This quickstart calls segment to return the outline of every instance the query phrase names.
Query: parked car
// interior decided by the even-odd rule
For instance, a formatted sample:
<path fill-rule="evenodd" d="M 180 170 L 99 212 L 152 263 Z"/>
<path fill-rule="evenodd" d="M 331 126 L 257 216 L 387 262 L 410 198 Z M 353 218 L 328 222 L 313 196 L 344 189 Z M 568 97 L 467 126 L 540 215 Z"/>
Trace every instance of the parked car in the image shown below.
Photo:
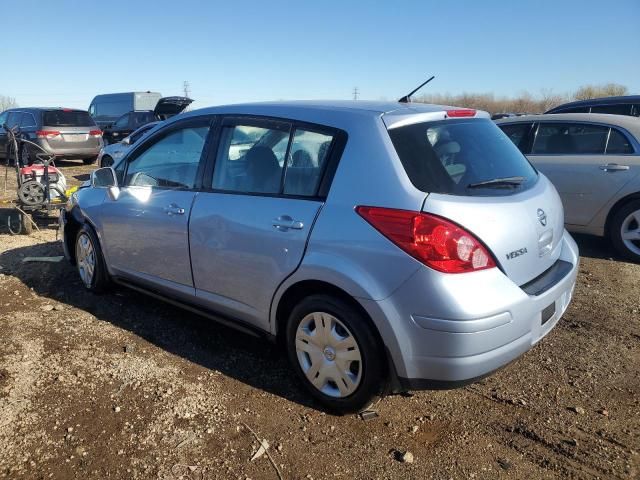
<path fill-rule="evenodd" d="M 94 163 L 103 144 L 101 131 L 86 111 L 66 108 L 13 108 L 0 114 L 0 155 L 6 158 L 8 141 L 4 125 L 8 128 L 19 127 L 19 138 L 28 140 L 35 143 L 57 158 L 70 160 L 77 159 L 81 160 L 86 164 Z M 31 165 L 36 158 L 36 154 L 41 152 L 38 148 L 25 142 L 20 145 L 19 159 L 23 165 Z"/>
<path fill-rule="evenodd" d="M 131 148 L 116 169 L 102 168 L 92 174 L 91 185 L 74 193 L 60 219 L 64 250 L 88 291 L 101 292 L 112 280 L 235 327 L 281 341 L 300 380 L 317 400 L 333 411 L 358 411 L 380 394 L 411 389 L 458 386 L 488 374 L 526 352 L 552 329 L 571 301 L 579 260 L 577 246 L 563 227 L 562 205 L 553 185 L 533 168 L 484 112 L 442 106 L 359 102 L 283 102 L 217 107 L 190 112 L 167 121 Z"/>
<path fill-rule="evenodd" d="M 631 95 L 629 96 L 620 96 L 583 100 L 566 103 L 553 108 L 544 113 L 550 114 L 555 113 L 599 113 L 614 114 L 640 117 L 640 95 Z"/>
<path fill-rule="evenodd" d="M 564 203 L 566 227 L 571 231 L 609 237 L 620 254 L 633 261 L 640 262 L 640 120 L 627 116 L 600 114 L 548 114 L 499 120 L 497 124 L 540 171 L 553 182 Z"/>
<path fill-rule="evenodd" d="M 166 97 L 160 99 L 153 110 L 141 111 L 133 111 L 126 113 L 119 118 L 113 125 L 103 128 L 103 140 L 108 144 L 118 141 L 126 137 L 138 128 L 148 123 L 164 120 L 180 113 L 191 104 L 193 100 L 185 97 Z"/>
<path fill-rule="evenodd" d="M 92 100 L 88 109 L 89 113 L 95 120 L 98 125 L 102 128 L 110 126 L 123 115 L 131 111 L 149 111 L 154 109 L 158 102 L 162 97 L 161 93 L 148 91 L 146 92 L 133 92 L 115 93 L 98 95 Z"/>
<path fill-rule="evenodd" d="M 98 156 L 98 163 L 101 168 L 113 166 L 123 157 L 127 150 L 147 134 L 151 130 L 161 122 L 155 120 L 154 122 L 148 123 L 140 127 L 117 143 L 106 145 L 102 148 Z"/>

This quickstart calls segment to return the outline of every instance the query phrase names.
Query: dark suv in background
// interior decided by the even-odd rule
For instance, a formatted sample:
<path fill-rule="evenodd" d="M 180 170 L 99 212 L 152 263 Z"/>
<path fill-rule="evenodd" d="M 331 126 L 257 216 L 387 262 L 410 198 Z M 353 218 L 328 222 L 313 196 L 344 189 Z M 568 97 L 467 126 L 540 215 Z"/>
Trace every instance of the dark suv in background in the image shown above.
<path fill-rule="evenodd" d="M 559 113 L 600 113 L 622 115 L 640 117 L 640 95 L 632 95 L 628 96 L 622 96 L 608 97 L 576 101 L 560 105 L 545 112 L 546 114 Z"/>
<path fill-rule="evenodd" d="M 142 126 L 152 122 L 165 120 L 184 111 L 193 101 L 186 97 L 175 97 L 164 97 L 159 100 L 153 110 L 138 110 L 128 112 L 122 115 L 112 124 L 103 128 L 103 137 L 105 144 L 109 144 L 117 142 L 123 139 Z"/>
<path fill-rule="evenodd" d="M 8 140 L 5 128 L 11 128 L 18 127 L 18 135 L 20 139 L 25 139 L 37 144 L 47 152 L 61 159 L 76 159 L 81 160 L 86 164 L 94 163 L 103 144 L 101 131 L 87 111 L 64 108 L 14 108 L 0 114 L 0 156 L 6 158 L 8 151 Z M 23 165 L 32 164 L 40 150 L 25 142 L 20 145 L 20 160 Z"/>

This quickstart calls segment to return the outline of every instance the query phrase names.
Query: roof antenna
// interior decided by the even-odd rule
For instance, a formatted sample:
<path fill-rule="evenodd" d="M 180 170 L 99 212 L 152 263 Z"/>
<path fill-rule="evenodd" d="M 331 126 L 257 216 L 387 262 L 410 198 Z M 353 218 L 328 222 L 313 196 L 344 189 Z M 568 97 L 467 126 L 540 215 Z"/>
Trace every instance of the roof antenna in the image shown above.
<path fill-rule="evenodd" d="M 431 77 L 416 88 L 407 95 L 399 99 L 398 102 L 403 103 L 410 103 L 411 101 L 411 96 L 424 86 L 435 78 L 435 75 L 431 76 Z"/>

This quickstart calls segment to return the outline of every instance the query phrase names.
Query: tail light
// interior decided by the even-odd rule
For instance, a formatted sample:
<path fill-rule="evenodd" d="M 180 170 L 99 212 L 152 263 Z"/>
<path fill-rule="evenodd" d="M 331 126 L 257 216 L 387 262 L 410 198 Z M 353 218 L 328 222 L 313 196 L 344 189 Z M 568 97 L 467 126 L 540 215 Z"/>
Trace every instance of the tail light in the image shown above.
<path fill-rule="evenodd" d="M 102 131 L 100 130 L 91 130 L 89 133 L 90 136 L 93 137 L 101 137 L 102 135 Z"/>
<path fill-rule="evenodd" d="M 355 211 L 387 238 L 407 253 L 426 265 L 441 272 L 448 273 L 462 273 L 492 268 L 496 266 L 494 259 L 484 246 L 470 233 L 459 226 L 443 218 L 425 213 L 376 207 L 358 206 Z"/>
<path fill-rule="evenodd" d="M 60 135 L 61 134 L 59 131 L 49 130 L 37 130 L 36 133 L 37 138 L 45 138 L 50 139 Z"/>
<path fill-rule="evenodd" d="M 447 116 L 451 118 L 469 117 L 473 117 L 477 114 L 475 109 L 455 109 L 453 110 L 447 110 L 446 112 Z"/>

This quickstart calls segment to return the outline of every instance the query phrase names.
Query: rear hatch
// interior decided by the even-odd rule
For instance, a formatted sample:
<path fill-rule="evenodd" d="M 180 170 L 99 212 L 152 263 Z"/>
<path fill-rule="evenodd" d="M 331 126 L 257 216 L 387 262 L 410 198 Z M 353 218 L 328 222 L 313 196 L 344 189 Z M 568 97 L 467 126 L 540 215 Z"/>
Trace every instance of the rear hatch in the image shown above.
<path fill-rule="evenodd" d="M 98 151 L 101 146 L 101 137 L 102 133 L 91 116 L 86 111 L 69 109 L 54 109 L 43 111 L 43 126 L 41 130 L 37 132 L 38 138 L 48 143 L 49 147 L 54 150 L 58 150 L 71 153 L 77 150 L 87 151 L 94 150 Z"/>
<path fill-rule="evenodd" d="M 421 211 L 451 220 L 473 235 L 486 246 L 503 272 L 517 285 L 521 285 L 537 277 L 552 266 L 560 255 L 564 219 L 561 201 L 551 183 L 536 171 L 516 147 L 483 112 L 479 114 L 474 110 L 458 109 L 408 117 L 383 116 L 395 148 L 412 183 L 427 194 Z"/>
<path fill-rule="evenodd" d="M 164 97 L 159 100 L 154 110 L 154 114 L 161 120 L 165 120 L 170 117 L 178 114 L 185 110 L 193 101 L 192 99 L 185 97 L 173 96 L 171 97 Z"/>

